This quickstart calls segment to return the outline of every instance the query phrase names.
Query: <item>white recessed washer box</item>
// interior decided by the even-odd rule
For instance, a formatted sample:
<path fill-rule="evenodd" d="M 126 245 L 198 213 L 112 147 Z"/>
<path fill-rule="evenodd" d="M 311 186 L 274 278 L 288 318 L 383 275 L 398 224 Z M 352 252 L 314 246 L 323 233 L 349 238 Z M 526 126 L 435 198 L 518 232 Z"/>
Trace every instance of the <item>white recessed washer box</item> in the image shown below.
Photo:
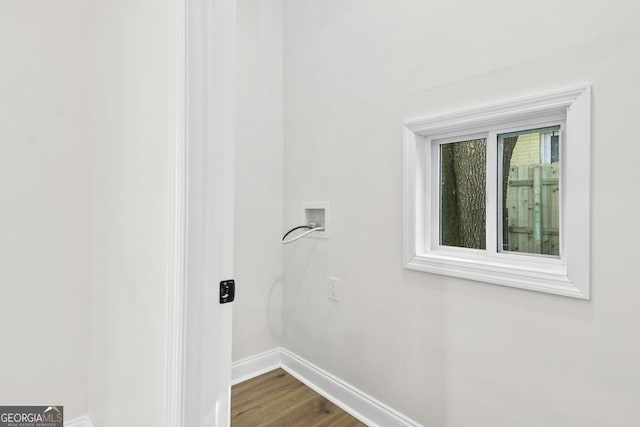
<path fill-rule="evenodd" d="M 329 203 L 325 201 L 323 202 L 303 202 L 302 207 L 303 216 L 302 220 L 305 225 L 310 225 L 315 224 L 316 227 L 324 227 L 324 231 L 320 231 L 312 233 L 307 237 L 318 238 L 329 238 Z"/>

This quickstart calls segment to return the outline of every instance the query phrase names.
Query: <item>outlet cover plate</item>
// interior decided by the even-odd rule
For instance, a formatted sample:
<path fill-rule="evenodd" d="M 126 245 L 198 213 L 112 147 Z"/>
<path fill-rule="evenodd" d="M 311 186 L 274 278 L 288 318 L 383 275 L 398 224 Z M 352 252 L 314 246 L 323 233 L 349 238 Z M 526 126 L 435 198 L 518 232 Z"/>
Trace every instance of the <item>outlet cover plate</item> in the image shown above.
<path fill-rule="evenodd" d="M 334 301 L 338 301 L 339 299 L 339 288 L 340 283 L 339 279 L 338 279 L 334 277 L 330 277 L 329 279 L 328 298 Z"/>

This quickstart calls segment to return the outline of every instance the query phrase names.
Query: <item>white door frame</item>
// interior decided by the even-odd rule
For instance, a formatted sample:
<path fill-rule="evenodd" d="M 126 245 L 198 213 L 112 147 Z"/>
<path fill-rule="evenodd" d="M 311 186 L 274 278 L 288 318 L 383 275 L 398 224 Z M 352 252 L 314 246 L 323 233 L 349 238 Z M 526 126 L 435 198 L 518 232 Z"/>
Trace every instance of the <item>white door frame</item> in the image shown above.
<path fill-rule="evenodd" d="M 170 197 L 168 273 L 167 340 L 165 395 L 166 427 L 227 427 L 230 423 L 230 388 L 232 304 L 219 305 L 219 281 L 233 278 L 233 197 L 235 118 L 235 62 L 236 0 L 172 0 L 174 15 L 172 34 L 172 146 L 170 172 Z"/>

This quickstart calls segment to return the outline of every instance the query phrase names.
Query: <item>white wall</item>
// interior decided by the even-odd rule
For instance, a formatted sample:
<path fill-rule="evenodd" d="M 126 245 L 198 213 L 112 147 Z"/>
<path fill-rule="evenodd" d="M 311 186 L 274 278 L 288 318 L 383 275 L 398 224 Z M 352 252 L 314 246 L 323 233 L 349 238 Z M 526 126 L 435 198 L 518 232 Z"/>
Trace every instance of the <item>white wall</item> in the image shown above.
<path fill-rule="evenodd" d="M 0 50 L 2 57 L 0 89 L 0 334 L 2 341 L 0 356 L 0 405 L 64 404 L 66 418 L 71 419 L 87 413 L 87 400 L 89 241 L 89 170 L 88 116 L 89 96 L 88 72 L 89 58 L 88 27 L 88 6 L 82 0 L 41 1 L 0 2 Z"/>
<path fill-rule="evenodd" d="M 285 0 L 284 90 L 285 96 L 284 224 L 296 222 L 302 201 L 327 200 L 331 203 L 331 239 L 307 239 L 284 249 L 283 330 L 284 346 L 427 426 L 633 426 L 640 417 L 640 313 L 640 291 L 634 265 L 640 226 L 634 215 L 640 208 L 636 186 L 640 179 L 640 147 L 636 127 L 640 89 L 639 2 L 629 0 L 595 1 L 459 1 L 447 2 L 357 0 L 341 1 Z M 401 126 L 402 120 L 582 84 L 593 83 L 592 246 L 592 301 L 584 301 L 404 270 L 401 265 Z M 336 304 L 327 299 L 327 278 L 331 275 L 342 279 L 341 300 Z"/>
<path fill-rule="evenodd" d="M 235 274 L 237 286 L 237 298 L 234 303 L 233 336 L 233 361 L 281 346 L 281 327 L 282 251 L 280 241 L 282 229 L 283 119 L 283 65 L 282 50 L 283 15 L 282 0 L 239 0 L 237 14 L 237 111 L 235 185 Z"/>
<path fill-rule="evenodd" d="M 161 426 L 164 421 L 164 401 L 167 265 L 170 117 L 170 3 L 147 0 L 100 1 L 93 2 L 92 20 L 94 60 L 92 66 L 92 198 L 91 328 L 89 413 L 96 426 Z"/>

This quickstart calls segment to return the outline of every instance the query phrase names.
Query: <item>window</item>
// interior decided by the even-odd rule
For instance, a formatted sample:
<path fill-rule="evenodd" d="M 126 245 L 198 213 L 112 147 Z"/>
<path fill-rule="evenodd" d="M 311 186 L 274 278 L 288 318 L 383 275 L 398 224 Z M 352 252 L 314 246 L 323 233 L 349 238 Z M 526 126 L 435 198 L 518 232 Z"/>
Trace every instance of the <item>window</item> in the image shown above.
<path fill-rule="evenodd" d="M 406 268 L 580 298 L 589 299 L 589 228 L 590 88 L 586 87 L 443 115 L 405 122 L 403 137 L 404 235 L 404 264 Z"/>

